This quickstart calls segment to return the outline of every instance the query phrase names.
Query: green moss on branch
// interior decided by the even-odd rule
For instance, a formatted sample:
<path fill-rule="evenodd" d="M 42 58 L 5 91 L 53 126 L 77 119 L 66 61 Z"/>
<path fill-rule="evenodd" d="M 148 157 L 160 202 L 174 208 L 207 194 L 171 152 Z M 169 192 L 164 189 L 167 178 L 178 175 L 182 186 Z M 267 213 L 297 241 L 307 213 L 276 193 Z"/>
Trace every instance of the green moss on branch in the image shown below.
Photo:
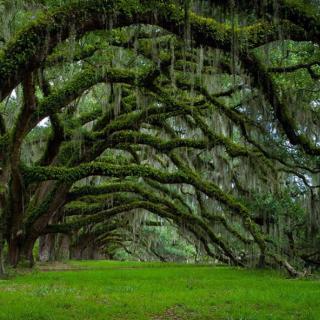
<path fill-rule="evenodd" d="M 151 178 L 164 183 L 180 183 L 188 179 L 186 177 L 182 172 L 167 173 L 149 166 L 139 165 L 116 165 L 98 162 L 94 162 L 90 163 L 85 163 L 73 168 L 61 167 L 47 167 L 35 166 L 31 167 L 25 166 L 21 166 L 24 178 L 27 184 L 44 181 L 55 180 L 63 182 L 72 183 L 89 176 L 97 176 L 97 175 L 122 178 L 129 176 Z"/>

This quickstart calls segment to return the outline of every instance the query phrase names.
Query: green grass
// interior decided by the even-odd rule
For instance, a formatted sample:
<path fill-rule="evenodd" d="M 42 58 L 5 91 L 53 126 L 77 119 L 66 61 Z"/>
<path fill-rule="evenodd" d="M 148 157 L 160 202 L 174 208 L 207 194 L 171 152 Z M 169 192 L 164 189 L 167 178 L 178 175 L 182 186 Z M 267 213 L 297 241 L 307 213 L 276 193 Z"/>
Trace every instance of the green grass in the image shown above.
<path fill-rule="evenodd" d="M 9 280 L 0 280 L 0 320 L 54 320 L 77 319 L 81 320 L 136 319 L 202 319 L 250 320 L 257 319 L 310 319 L 320 320 L 320 282 L 308 280 L 294 280 L 286 279 L 275 272 L 261 271 L 252 271 L 223 267 L 145 263 L 98 261 L 69 263 L 78 270 L 43 272 L 37 271 L 24 275 L 19 275 Z"/>

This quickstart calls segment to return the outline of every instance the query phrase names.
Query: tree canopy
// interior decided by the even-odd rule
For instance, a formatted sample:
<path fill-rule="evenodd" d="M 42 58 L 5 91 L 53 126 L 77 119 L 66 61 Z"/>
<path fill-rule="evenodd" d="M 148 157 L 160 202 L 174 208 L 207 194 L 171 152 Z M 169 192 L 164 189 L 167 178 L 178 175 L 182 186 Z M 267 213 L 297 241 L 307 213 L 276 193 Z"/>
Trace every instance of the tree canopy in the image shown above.
<path fill-rule="evenodd" d="M 1 0 L 0 4 L 2 28 L 0 32 L 0 180 L 0 253 L 3 262 L 4 247 L 8 247 L 8 260 L 13 267 L 26 257 L 33 264 L 33 248 L 38 238 L 46 245 L 53 234 L 69 234 L 75 247 L 93 246 L 111 255 L 120 247 L 129 253 L 131 243 L 138 243 L 158 258 L 162 258 L 150 236 L 150 231 L 158 238 L 157 227 L 174 225 L 187 242 L 198 243 L 202 252 L 218 261 L 241 266 L 281 266 L 293 276 L 300 275 L 305 265 L 320 265 L 319 157 L 320 153 L 320 5 L 318 1 L 304 0 L 256 1 L 184 0 L 89 0 L 69 1 L 47 0 Z"/>

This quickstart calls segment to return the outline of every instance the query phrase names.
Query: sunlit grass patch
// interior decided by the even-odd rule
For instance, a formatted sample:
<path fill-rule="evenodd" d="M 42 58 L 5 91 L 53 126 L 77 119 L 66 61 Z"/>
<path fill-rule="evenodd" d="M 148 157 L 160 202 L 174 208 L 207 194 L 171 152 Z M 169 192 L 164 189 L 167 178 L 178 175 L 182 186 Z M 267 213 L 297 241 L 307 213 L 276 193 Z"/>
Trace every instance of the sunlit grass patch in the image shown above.
<path fill-rule="evenodd" d="M 34 320 L 49 319 L 59 320 L 76 319 L 84 320 L 127 319 L 147 319 L 156 320 L 169 319 L 196 320 L 216 319 L 237 320 L 295 319 L 320 320 L 320 282 L 313 280 L 293 280 L 287 279 L 276 272 L 253 270 L 255 271 L 224 267 L 152 263 L 97 261 L 73 261 L 67 264 L 75 270 L 35 272 L 0 282 L 0 319 L 9 320 L 30 319 Z"/>

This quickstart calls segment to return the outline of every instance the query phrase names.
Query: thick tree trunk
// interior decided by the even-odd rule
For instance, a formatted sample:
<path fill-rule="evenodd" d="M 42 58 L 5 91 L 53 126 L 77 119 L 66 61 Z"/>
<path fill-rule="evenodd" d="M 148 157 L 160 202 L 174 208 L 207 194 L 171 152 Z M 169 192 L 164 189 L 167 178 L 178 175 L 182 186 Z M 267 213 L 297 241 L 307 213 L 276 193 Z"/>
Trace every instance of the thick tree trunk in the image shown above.
<path fill-rule="evenodd" d="M 14 267 L 16 267 L 21 263 L 27 262 L 28 267 L 33 267 L 34 264 L 33 249 L 36 238 L 34 239 L 26 239 L 22 241 L 18 238 L 13 238 L 15 239 L 10 239 L 8 247 L 8 252 L 9 264 Z"/>
<path fill-rule="evenodd" d="M 34 244 L 37 238 L 33 239 L 31 239 L 26 241 L 22 247 L 21 250 L 20 261 L 26 261 L 29 267 L 31 268 L 33 267 L 35 262 L 34 259 L 33 252 Z"/>
<path fill-rule="evenodd" d="M 20 249 L 19 240 L 16 238 L 10 238 L 8 242 L 8 258 L 9 264 L 13 267 L 17 267 L 18 264 L 20 259 L 20 254 L 21 250 Z"/>

